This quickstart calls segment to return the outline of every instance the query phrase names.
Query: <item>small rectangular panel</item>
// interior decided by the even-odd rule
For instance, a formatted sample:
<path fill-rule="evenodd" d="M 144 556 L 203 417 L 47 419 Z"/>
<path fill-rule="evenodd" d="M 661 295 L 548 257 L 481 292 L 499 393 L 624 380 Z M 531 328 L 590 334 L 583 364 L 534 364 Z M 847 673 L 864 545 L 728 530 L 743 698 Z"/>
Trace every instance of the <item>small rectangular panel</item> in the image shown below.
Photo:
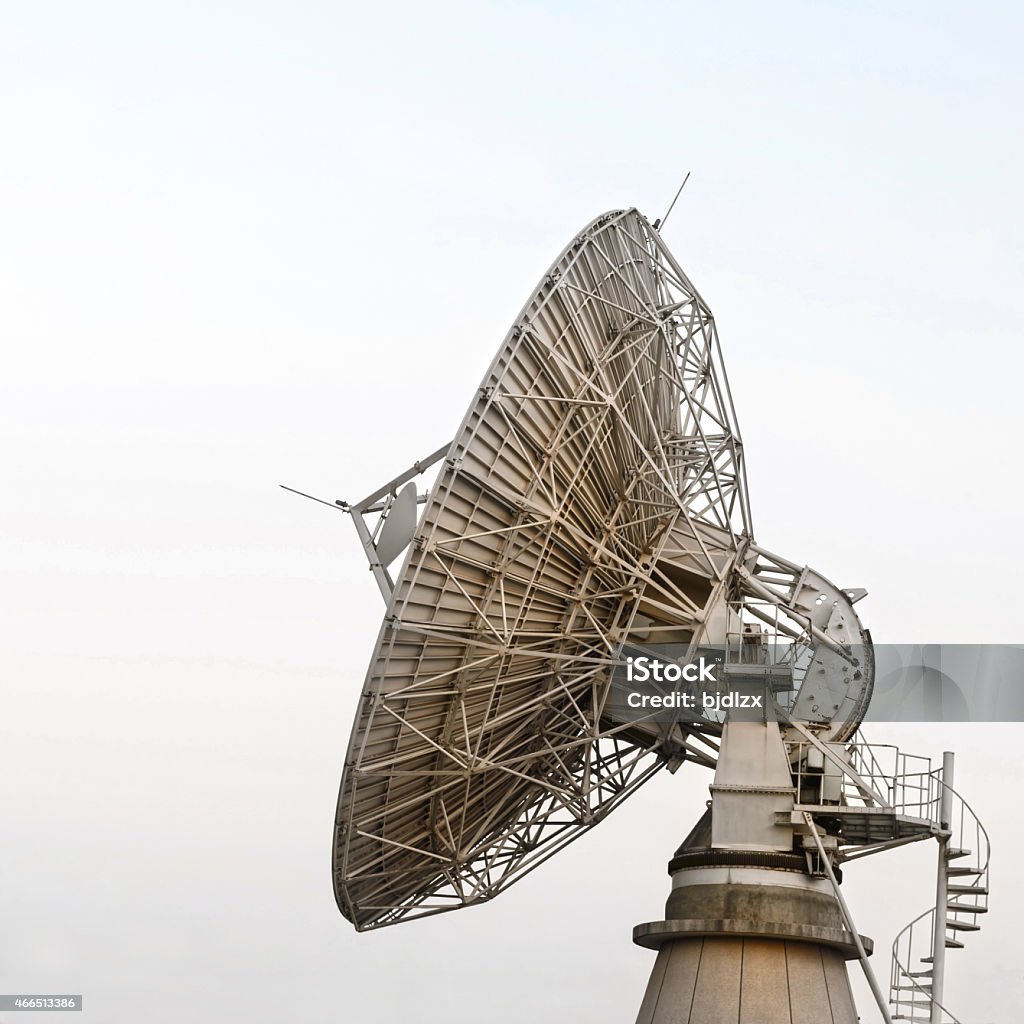
<path fill-rule="evenodd" d="M 821 947 L 809 943 L 786 942 L 787 971 L 792 1024 L 834 1024 L 825 978 Z"/>
<path fill-rule="evenodd" d="M 742 977 L 739 1024 L 791 1024 L 787 963 L 785 944 L 779 940 L 761 939 L 744 939 L 743 944 Z"/>
<path fill-rule="evenodd" d="M 842 957 L 836 950 L 823 948 L 821 952 L 828 993 L 831 1005 L 834 1024 L 857 1024 L 858 1018 L 852 997 L 846 963 Z"/>
<path fill-rule="evenodd" d="M 652 1024 L 659 997 L 664 980 L 672 946 L 666 945 L 659 949 L 637 1018 L 636 1024 Z"/>
<path fill-rule="evenodd" d="M 693 1000 L 695 984 L 701 959 L 704 940 L 698 938 L 678 940 L 670 944 L 666 972 L 650 1024 L 678 1024 L 690 1021 L 690 1010 Z"/>
<path fill-rule="evenodd" d="M 706 938 L 699 966 L 693 1002 L 689 1018 L 678 1018 L 700 1024 L 738 1024 L 739 1012 L 743 940 L 738 938 Z"/>

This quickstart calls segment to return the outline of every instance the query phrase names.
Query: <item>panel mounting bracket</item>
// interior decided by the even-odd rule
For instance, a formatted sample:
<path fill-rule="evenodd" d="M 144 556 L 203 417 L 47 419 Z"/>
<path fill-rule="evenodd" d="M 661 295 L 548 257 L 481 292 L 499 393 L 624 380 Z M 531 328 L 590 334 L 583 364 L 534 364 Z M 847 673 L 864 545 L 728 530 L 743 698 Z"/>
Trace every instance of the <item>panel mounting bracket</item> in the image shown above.
<path fill-rule="evenodd" d="M 394 591 L 394 583 L 386 566 L 411 542 L 416 524 L 415 506 L 426 502 L 428 494 L 417 494 L 414 485 L 408 483 L 442 459 L 448 452 L 452 445 L 448 442 L 359 501 L 351 504 L 341 501 L 335 502 L 339 507 L 350 514 L 372 572 L 386 604 L 390 604 Z M 376 521 L 368 521 L 367 516 L 377 515 Z"/>

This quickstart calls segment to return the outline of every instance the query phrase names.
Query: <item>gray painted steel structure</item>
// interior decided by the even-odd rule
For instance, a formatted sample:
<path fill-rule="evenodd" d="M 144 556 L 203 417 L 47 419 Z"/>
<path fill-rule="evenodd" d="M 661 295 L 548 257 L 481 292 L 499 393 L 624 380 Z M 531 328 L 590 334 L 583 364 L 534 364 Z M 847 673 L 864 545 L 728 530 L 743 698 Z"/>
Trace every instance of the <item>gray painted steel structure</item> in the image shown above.
<path fill-rule="evenodd" d="M 865 591 L 840 589 L 815 571 L 772 554 L 754 542 L 740 437 L 712 314 L 648 220 L 632 209 L 604 214 L 579 234 L 554 263 L 513 324 L 452 442 L 345 510 L 350 511 L 387 609 L 366 679 L 347 754 L 337 810 L 333 866 L 337 905 L 359 930 L 485 902 L 602 819 L 659 768 L 691 762 L 716 769 L 706 836 L 672 860 L 673 889 L 664 921 L 638 926 L 635 940 L 661 950 L 638 1021 L 854 1021 L 843 959 L 860 958 L 888 1021 L 890 1014 L 866 959 L 872 943 L 856 934 L 832 865 L 927 837 L 940 839 L 939 903 L 945 914 L 921 915 L 931 936 L 925 970 L 912 970 L 912 928 L 896 941 L 890 997 L 897 1019 L 956 1021 L 941 1008 L 942 963 L 950 932 L 970 930 L 987 903 L 987 850 L 963 885 L 950 884 L 948 864 L 968 854 L 953 840 L 951 762 L 933 772 L 897 752 L 892 766 L 856 732 L 872 692 L 871 640 L 852 607 Z M 612 669 L 622 644 L 723 645 L 738 677 L 765 677 L 767 647 L 786 644 L 783 684 L 774 686 L 783 723 L 617 721 L 608 711 Z M 418 495 L 414 479 L 439 465 L 432 488 Z M 957 796 L 961 833 L 976 821 Z M 777 997 L 784 978 L 789 995 L 785 1014 Z M 389 567 L 406 550 L 395 578 Z"/>

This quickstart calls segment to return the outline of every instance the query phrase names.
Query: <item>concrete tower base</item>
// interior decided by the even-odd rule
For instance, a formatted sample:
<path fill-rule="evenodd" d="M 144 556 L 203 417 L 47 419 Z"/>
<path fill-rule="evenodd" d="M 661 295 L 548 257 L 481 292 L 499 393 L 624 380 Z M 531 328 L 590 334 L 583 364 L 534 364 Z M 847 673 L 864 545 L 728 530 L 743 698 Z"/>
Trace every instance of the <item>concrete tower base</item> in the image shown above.
<path fill-rule="evenodd" d="M 638 925 L 634 930 L 634 942 L 659 951 L 636 1024 L 858 1024 L 845 962 L 858 956 L 855 937 L 847 928 L 830 882 L 809 873 L 806 857 L 793 852 L 720 850 L 710 846 L 711 816 L 710 811 L 698 824 L 668 866 L 673 881 L 664 920 Z M 858 937 L 869 954 L 873 944 L 868 937 Z"/>
<path fill-rule="evenodd" d="M 637 1019 L 637 1024 L 857 1024 L 858 1018 L 852 998 L 844 955 L 836 949 L 807 942 L 752 938 L 706 936 L 673 940 L 661 946 Z"/>

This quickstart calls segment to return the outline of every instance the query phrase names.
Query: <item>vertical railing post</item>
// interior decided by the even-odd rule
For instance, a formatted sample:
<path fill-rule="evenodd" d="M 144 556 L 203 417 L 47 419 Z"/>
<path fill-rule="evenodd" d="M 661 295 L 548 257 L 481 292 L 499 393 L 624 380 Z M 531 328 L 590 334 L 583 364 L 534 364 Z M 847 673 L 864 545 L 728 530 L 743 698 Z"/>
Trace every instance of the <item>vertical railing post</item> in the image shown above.
<path fill-rule="evenodd" d="M 950 836 L 944 836 L 939 839 L 935 909 L 932 945 L 932 995 L 931 1024 L 941 1024 L 946 944 L 946 928 L 948 908 L 948 856 Z M 953 790 L 954 756 L 952 752 L 944 751 L 939 806 L 939 824 L 945 830 L 951 830 L 951 819 Z"/>

